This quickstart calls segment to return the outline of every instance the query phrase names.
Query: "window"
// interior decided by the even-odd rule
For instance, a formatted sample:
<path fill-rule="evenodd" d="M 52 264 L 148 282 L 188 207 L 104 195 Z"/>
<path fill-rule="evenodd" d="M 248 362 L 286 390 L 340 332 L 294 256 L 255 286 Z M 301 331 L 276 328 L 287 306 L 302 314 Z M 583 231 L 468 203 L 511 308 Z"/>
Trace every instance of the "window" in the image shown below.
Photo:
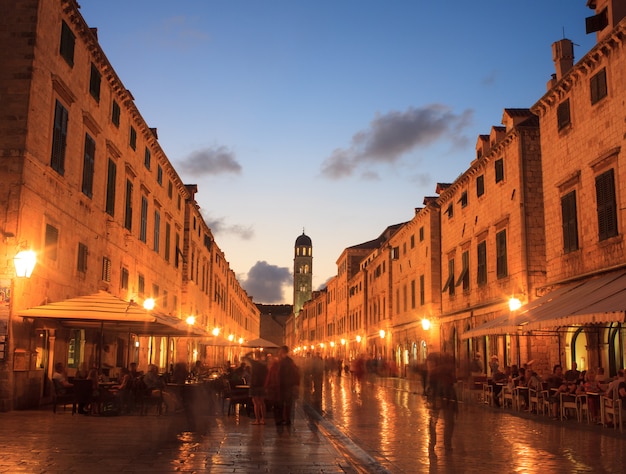
<path fill-rule="evenodd" d="M 159 252 L 160 244 L 160 212 L 157 210 L 155 210 L 154 215 L 154 224 L 153 247 L 154 251 L 158 253 Z"/>
<path fill-rule="evenodd" d="M 88 249 L 86 245 L 82 243 L 78 244 L 77 268 L 77 270 L 82 273 L 86 273 L 87 269 L 87 265 Z"/>
<path fill-rule="evenodd" d="M 498 183 L 504 180 L 504 169 L 503 158 L 499 159 L 494 162 L 495 176 L 495 182 Z"/>
<path fill-rule="evenodd" d="M 111 120 L 114 125 L 118 128 L 119 128 L 120 122 L 120 113 L 121 113 L 119 104 L 114 100 L 112 102 Z"/>
<path fill-rule="evenodd" d="M 591 77 L 590 82 L 591 104 L 595 104 L 607 95 L 606 69 L 602 68 L 598 73 Z"/>
<path fill-rule="evenodd" d="M 442 291 L 443 292 L 449 291 L 448 292 L 451 297 L 455 294 L 454 275 L 454 258 L 448 260 L 448 277 Z"/>
<path fill-rule="evenodd" d="M 478 243 L 477 250 L 477 285 L 481 286 L 487 283 L 487 262 L 486 241 L 482 241 Z"/>
<path fill-rule="evenodd" d="M 105 205 L 106 209 L 106 213 L 113 217 L 115 213 L 115 206 L 116 184 L 116 169 L 117 165 L 113 160 L 109 159 L 108 162 L 107 178 L 106 195 L 106 201 Z"/>
<path fill-rule="evenodd" d="M 146 197 L 142 196 L 141 208 L 140 223 L 140 232 L 139 237 L 140 241 L 147 243 L 147 235 L 148 213 L 148 201 Z"/>
<path fill-rule="evenodd" d="M 57 100 L 55 104 L 55 110 L 51 159 L 50 166 L 53 169 L 61 175 L 64 175 L 64 169 L 66 146 L 67 142 L 68 110 Z"/>
<path fill-rule="evenodd" d="M 144 165 L 146 169 L 150 170 L 151 168 L 151 154 L 150 150 L 146 147 L 145 149 L 144 160 Z"/>
<path fill-rule="evenodd" d="M 107 257 L 103 257 L 102 264 L 102 280 L 106 282 L 110 282 L 111 280 L 111 260 Z"/>
<path fill-rule="evenodd" d="M 452 218 L 453 216 L 454 211 L 453 209 L 453 205 L 454 204 L 450 203 L 447 208 L 445 212 L 447 214 L 448 218 Z"/>
<path fill-rule="evenodd" d="M 481 175 L 476 178 L 476 191 L 477 197 L 479 197 L 483 195 L 485 191 L 484 188 L 484 175 Z"/>
<path fill-rule="evenodd" d="M 569 99 L 567 99 L 559 104 L 557 108 L 557 120 L 558 130 L 561 130 L 567 126 L 571 124 L 570 109 L 570 104 Z"/>
<path fill-rule="evenodd" d="M 601 241 L 617 235 L 617 224 L 616 201 L 616 197 L 614 179 L 614 170 L 611 169 L 596 177 L 596 200 L 598 220 L 599 240 Z"/>
<path fill-rule="evenodd" d="M 180 262 L 179 258 L 181 253 L 180 248 L 180 235 L 176 232 L 175 239 L 174 260 L 174 264 L 175 268 L 179 268 Z"/>
<path fill-rule="evenodd" d="M 124 226 L 127 230 L 132 231 L 132 218 L 133 210 L 132 205 L 133 185 L 131 181 L 127 179 L 126 184 L 125 209 Z"/>
<path fill-rule="evenodd" d="M 171 226 L 169 222 L 166 222 L 165 227 L 164 258 L 166 262 L 170 262 L 170 248 L 171 230 Z"/>
<path fill-rule="evenodd" d="M 129 272 L 127 268 L 123 267 L 121 270 L 121 274 L 120 285 L 121 289 L 123 289 L 127 290 L 129 287 Z"/>
<path fill-rule="evenodd" d="M 137 140 L 137 134 L 135 128 L 132 126 L 130 126 L 129 139 L 129 143 L 130 147 L 134 150 L 136 150 Z"/>
<path fill-rule="evenodd" d="M 55 261 L 57 260 L 58 250 L 58 229 L 50 224 L 46 224 L 45 237 L 45 254 L 48 259 Z"/>
<path fill-rule="evenodd" d="M 506 230 L 502 230 L 496 234 L 496 270 L 497 278 L 503 278 L 508 276 L 507 259 L 507 251 L 506 234 Z"/>
<path fill-rule="evenodd" d="M 60 47 L 59 53 L 72 68 L 74 63 L 75 36 L 68 25 L 62 20 L 61 36 Z"/>
<path fill-rule="evenodd" d="M 169 181 L 168 184 L 168 191 L 167 189 L 168 198 L 171 200 L 173 196 L 173 185 L 172 181 Z"/>
<path fill-rule="evenodd" d="M 420 289 L 419 287 L 420 297 L 419 295 L 420 300 L 420 304 L 422 307 L 425 303 L 425 277 L 424 275 L 420 275 L 419 279 L 420 283 Z"/>
<path fill-rule="evenodd" d="M 414 309 L 415 309 L 416 305 L 416 282 L 415 280 L 411 280 L 411 308 Z"/>
<path fill-rule="evenodd" d="M 416 236 L 412 235 L 410 237 L 410 247 L 412 250 L 415 246 L 415 237 Z"/>
<path fill-rule="evenodd" d="M 577 215 L 576 196 L 576 191 L 572 191 L 561 198 L 562 223 L 563 243 L 563 247 L 564 253 L 568 253 L 578 249 Z"/>
<path fill-rule="evenodd" d="M 162 165 L 157 165 L 157 183 L 162 186 L 163 182 L 163 170 L 161 166 Z"/>
<path fill-rule="evenodd" d="M 424 228 L 422 225 L 419 230 L 419 242 L 424 241 Z"/>
<path fill-rule="evenodd" d="M 138 274 L 138 294 L 143 297 L 145 290 L 145 279 L 143 275 L 144 274 Z"/>
<path fill-rule="evenodd" d="M 85 134 L 84 154 L 83 165 L 82 188 L 83 193 L 91 199 L 93 195 L 93 185 L 95 165 L 95 149 L 96 145 L 94 140 L 89 134 Z"/>
<path fill-rule="evenodd" d="M 89 91 L 93 98 L 99 103 L 100 97 L 101 79 L 101 75 L 96 66 L 92 63 L 91 67 Z"/>
<path fill-rule="evenodd" d="M 462 208 L 465 208 L 468 204 L 468 198 L 467 191 L 463 191 L 459 200 L 459 204 L 460 203 Z"/>
<path fill-rule="evenodd" d="M 462 267 L 461 272 L 456 282 L 455 286 L 462 285 L 463 290 L 465 291 L 469 290 L 470 286 L 469 269 L 469 252 L 465 250 L 462 254 Z"/>

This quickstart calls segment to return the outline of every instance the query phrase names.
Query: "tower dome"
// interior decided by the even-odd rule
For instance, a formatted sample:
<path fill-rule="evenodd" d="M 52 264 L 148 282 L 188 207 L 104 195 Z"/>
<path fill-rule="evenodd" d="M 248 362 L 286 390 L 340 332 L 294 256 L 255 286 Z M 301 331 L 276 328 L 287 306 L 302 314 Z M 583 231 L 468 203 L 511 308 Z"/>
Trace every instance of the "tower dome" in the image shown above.
<path fill-rule="evenodd" d="M 297 246 L 312 246 L 312 242 L 310 238 L 306 234 L 305 236 L 304 232 L 296 239 L 295 244 Z"/>

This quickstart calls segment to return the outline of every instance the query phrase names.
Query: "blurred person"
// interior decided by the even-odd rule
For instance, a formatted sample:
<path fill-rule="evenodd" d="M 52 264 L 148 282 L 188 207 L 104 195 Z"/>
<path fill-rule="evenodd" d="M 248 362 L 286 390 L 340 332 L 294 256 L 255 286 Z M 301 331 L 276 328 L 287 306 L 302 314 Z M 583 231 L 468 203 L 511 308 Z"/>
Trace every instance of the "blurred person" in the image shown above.
<path fill-rule="evenodd" d="M 55 365 L 55 370 L 52 378 L 57 394 L 62 395 L 62 394 L 71 393 L 74 386 L 73 384 L 69 382 L 66 370 L 64 364 L 61 362 L 57 362 Z"/>
<path fill-rule="evenodd" d="M 427 359 L 428 372 L 427 379 L 426 397 L 429 410 L 429 453 L 434 454 L 435 447 L 437 443 L 437 424 L 440 416 L 443 416 L 444 424 L 444 447 L 447 452 L 452 451 L 452 438 L 454 430 L 455 420 L 458 410 L 458 406 L 455 387 L 455 383 L 456 379 L 455 374 L 454 361 L 451 355 L 438 353 L 430 353 Z"/>
<path fill-rule="evenodd" d="M 276 425 L 291 425 L 291 417 L 295 395 L 300 382 L 300 373 L 299 369 L 289 355 L 289 348 L 286 346 L 281 346 L 278 352 L 277 361 L 272 364 L 269 369 L 265 385 L 273 399 L 275 421 Z"/>
<path fill-rule="evenodd" d="M 265 398 L 266 394 L 265 389 L 265 382 L 268 372 L 267 363 L 250 358 L 247 360 L 251 367 L 250 382 L 250 394 L 253 404 L 255 419 L 251 424 L 262 425 L 266 424 L 266 411 Z"/>

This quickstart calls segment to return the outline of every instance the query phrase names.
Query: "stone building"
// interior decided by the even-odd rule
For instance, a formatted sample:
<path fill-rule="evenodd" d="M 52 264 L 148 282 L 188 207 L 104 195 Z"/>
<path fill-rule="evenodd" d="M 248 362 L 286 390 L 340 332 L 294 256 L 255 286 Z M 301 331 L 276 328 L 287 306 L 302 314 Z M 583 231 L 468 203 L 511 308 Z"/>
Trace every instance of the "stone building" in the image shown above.
<path fill-rule="evenodd" d="M 586 19 L 587 32 L 596 34 L 597 45 L 575 65 L 572 42 L 564 38 L 552 45 L 556 69 L 546 92 L 530 109 L 504 109 L 502 125 L 478 137 L 476 158 L 456 181 L 437 186 L 438 197 L 390 237 L 347 249 L 338 258 L 336 338 L 357 333 L 361 341 L 354 352 L 365 349 L 373 356 L 387 355 L 401 365 L 407 348 L 411 359 L 410 341 L 422 338 L 417 321 L 429 313 L 440 336 L 440 343 L 429 348 L 454 354 L 459 370 L 478 352 L 485 358 L 497 354 L 503 364 L 521 364 L 535 359 L 534 368 L 546 374 L 557 362 L 569 369 L 575 361 L 580 369 L 605 367 L 610 376 L 625 365 L 624 336 L 626 261 L 623 243 L 626 171 L 623 155 L 623 104 L 626 100 L 625 75 L 626 5 L 621 0 L 588 0 L 594 15 Z M 413 239 L 415 228 L 421 229 L 420 219 L 431 220 L 430 259 Z M 422 293 L 420 278 L 424 275 L 425 307 L 413 307 L 413 296 Z M 326 335 L 316 333 L 312 345 L 327 339 Z M 385 342 L 374 340 L 385 332 Z M 402 328 L 416 328 L 410 335 Z"/>
<path fill-rule="evenodd" d="M 391 292 L 389 325 L 386 329 L 392 349 L 390 357 L 396 361 L 401 373 L 407 374 L 409 370 L 425 363 L 428 352 L 440 350 L 440 329 L 438 321 L 441 306 L 440 214 L 436 198 L 428 197 L 424 199 L 424 207 L 415 209 L 415 216 L 399 229 L 389 240 L 389 246 L 391 253 L 390 268 Z"/>
<path fill-rule="evenodd" d="M 453 183 L 440 189 L 438 202 L 441 212 L 441 235 L 442 301 L 440 318 L 443 350 L 453 352 L 458 363 L 469 362 L 478 352 L 485 362 L 490 355 L 500 356 L 501 362 L 510 365 L 527 360 L 523 342 L 513 336 L 468 338 L 466 333 L 469 329 L 510 313 L 510 299 L 526 302 L 533 291 L 543 282 L 545 262 L 540 137 L 537 117 L 526 109 L 505 109 L 502 118 L 503 127 L 492 127 L 490 134 L 478 136 L 476 158 L 468 169 Z"/>
<path fill-rule="evenodd" d="M 165 371 L 170 363 L 206 357 L 204 336 L 208 328 L 224 328 L 242 338 L 258 338 L 259 312 L 241 288 L 200 213 L 194 198 L 196 186 L 185 186 L 158 143 L 157 130 L 147 124 L 98 43 L 97 31 L 86 24 L 75 0 L 40 0 L 24 2 L 1 1 L 0 6 L 4 17 L 0 51 L 0 97 L 4 112 L 0 120 L 0 201 L 4 210 L 0 225 L 0 284 L 3 296 L 0 311 L 0 410 L 35 406 L 51 394 L 49 380 L 55 362 L 65 363 L 71 376 L 82 364 L 99 366 L 113 374 L 133 360 L 143 368 L 154 362 Z M 22 250 L 34 250 L 37 262 L 30 278 L 20 278 L 14 267 L 14 257 Z"/>

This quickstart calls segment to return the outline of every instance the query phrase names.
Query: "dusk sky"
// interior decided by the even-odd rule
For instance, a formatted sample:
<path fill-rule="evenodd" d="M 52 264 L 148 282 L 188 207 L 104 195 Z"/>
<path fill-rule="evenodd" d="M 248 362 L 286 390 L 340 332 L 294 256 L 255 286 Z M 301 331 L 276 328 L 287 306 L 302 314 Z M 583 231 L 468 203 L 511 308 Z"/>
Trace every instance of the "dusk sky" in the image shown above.
<path fill-rule="evenodd" d="M 489 133 L 492 126 L 501 124 L 503 108 L 530 108 L 546 91 L 546 84 L 554 70 L 550 45 L 564 37 L 574 41 L 576 62 L 595 44 L 595 35 L 585 35 L 585 18 L 594 14 L 583 0 L 470 1 L 270 0 L 178 0 L 78 0 L 89 27 L 96 27 L 102 48 L 150 127 L 158 128 L 159 143 L 185 183 L 199 185 L 196 198 L 205 219 L 240 282 L 257 303 L 291 303 L 294 240 L 304 231 L 313 241 L 313 287 L 318 289 L 337 272 L 336 259 L 348 247 L 377 238 L 387 226 L 410 220 L 425 197 L 435 195 L 436 182 L 453 182 L 474 160 L 477 135 Z"/>

